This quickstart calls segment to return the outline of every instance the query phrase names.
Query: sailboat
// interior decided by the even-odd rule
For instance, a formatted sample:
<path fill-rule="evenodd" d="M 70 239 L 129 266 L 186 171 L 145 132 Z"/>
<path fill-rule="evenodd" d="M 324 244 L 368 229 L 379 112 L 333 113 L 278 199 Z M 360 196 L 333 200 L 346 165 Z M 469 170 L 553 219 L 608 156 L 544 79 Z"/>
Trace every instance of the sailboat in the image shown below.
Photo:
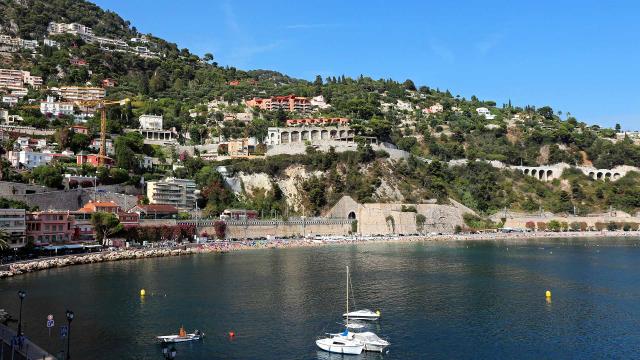
<path fill-rule="evenodd" d="M 391 343 L 379 337 L 374 333 L 369 331 L 361 332 L 351 332 L 347 330 L 347 331 L 338 335 L 341 337 L 346 337 L 362 343 L 365 351 L 369 351 L 382 352 Z M 349 312 L 348 303 L 347 306 L 347 312 L 343 316 L 348 319 L 354 318 L 360 320 L 377 320 L 380 315 L 379 311 L 374 312 L 366 309 Z M 349 270 L 347 266 L 347 271 L 348 287 L 350 287 L 349 274 Z M 347 329 L 358 329 L 358 327 L 350 327 L 347 319 Z"/>
<path fill-rule="evenodd" d="M 353 333 L 350 333 L 348 329 L 349 321 L 349 316 L 346 319 L 346 327 L 343 333 L 335 334 L 328 334 L 331 336 L 316 340 L 316 345 L 323 350 L 334 353 L 358 355 L 362 353 L 364 346 L 362 342 L 353 340 Z M 348 313 L 349 305 L 349 276 L 348 265 L 347 268 L 347 295 L 346 308 Z"/>

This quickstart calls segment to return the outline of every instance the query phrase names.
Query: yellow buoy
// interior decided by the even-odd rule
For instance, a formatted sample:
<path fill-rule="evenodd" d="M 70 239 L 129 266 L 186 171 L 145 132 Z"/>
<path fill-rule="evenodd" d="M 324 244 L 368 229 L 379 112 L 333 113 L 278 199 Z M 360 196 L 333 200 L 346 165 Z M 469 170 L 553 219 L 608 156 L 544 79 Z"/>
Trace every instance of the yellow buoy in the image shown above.
<path fill-rule="evenodd" d="M 145 289 L 141 289 L 140 292 L 140 296 L 145 296 L 146 292 Z"/>
<path fill-rule="evenodd" d="M 546 297 L 549 298 L 551 297 L 551 291 L 547 290 L 546 293 Z"/>
<path fill-rule="evenodd" d="M 376 313 L 379 317 L 381 314 L 380 310 L 376 310 Z"/>

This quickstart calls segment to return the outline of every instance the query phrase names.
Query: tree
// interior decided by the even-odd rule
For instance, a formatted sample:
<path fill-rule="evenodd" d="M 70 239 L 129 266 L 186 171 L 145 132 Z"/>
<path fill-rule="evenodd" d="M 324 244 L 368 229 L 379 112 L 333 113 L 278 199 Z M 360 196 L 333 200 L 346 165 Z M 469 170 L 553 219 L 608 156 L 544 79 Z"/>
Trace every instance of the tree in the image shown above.
<path fill-rule="evenodd" d="M 204 61 L 209 63 L 213 61 L 214 59 L 214 58 L 213 54 L 209 53 L 205 53 L 203 57 L 203 59 Z"/>
<path fill-rule="evenodd" d="M 91 217 L 91 223 L 93 226 L 96 233 L 96 240 L 104 245 L 106 244 L 106 240 L 108 240 L 108 237 L 122 230 L 123 228 L 115 214 L 111 213 L 99 212 L 94 212 Z"/>
<path fill-rule="evenodd" d="M 225 222 L 220 220 L 219 220 L 215 222 L 214 223 L 214 228 L 216 236 L 219 240 L 224 240 L 226 236 L 226 232 L 227 226 Z"/>
<path fill-rule="evenodd" d="M 62 185 L 63 176 L 61 174 L 59 169 L 55 167 L 47 165 L 42 165 L 37 167 L 32 170 L 31 176 L 35 181 L 37 183 L 48 187 L 57 188 L 61 187 Z"/>
<path fill-rule="evenodd" d="M 4 250 L 9 248 L 9 243 L 10 237 L 8 233 L 3 229 L 0 229 L 0 251 L 3 250 Z"/>

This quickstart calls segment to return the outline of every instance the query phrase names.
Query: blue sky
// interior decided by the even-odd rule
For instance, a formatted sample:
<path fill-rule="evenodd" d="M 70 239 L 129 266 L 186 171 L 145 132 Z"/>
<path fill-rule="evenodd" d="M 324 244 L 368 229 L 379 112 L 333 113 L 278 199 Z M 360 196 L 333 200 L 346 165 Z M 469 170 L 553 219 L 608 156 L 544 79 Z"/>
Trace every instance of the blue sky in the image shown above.
<path fill-rule="evenodd" d="M 317 73 L 323 76 L 356 76 L 363 74 L 376 78 L 413 79 L 416 84 L 445 89 L 468 98 L 473 95 L 502 104 L 509 100 L 518 105 L 552 106 L 555 110 L 568 111 L 584 122 L 612 126 L 618 122 L 626 129 L 640 129 L 640 2 L 629 1 L 461 1 L 350 1 L 326 0 L 322 1 L 138 0 L 96 0 L 97 5 L 117 12 L 144 33 L 152 33 L 200 55 L 211 51 L 219 64 L 235 66 L 242 69 L 273 69 L 298 78 L 313 79 Z"/>

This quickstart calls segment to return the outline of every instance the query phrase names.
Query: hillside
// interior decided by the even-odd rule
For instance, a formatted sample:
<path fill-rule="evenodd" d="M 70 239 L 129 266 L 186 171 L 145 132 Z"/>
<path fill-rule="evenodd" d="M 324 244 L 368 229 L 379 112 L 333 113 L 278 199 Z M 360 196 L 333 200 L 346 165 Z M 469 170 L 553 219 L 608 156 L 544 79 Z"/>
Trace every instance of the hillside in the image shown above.
<path fill-rule="evenodd" d="M 140 32 L 129 22 L 88 2 L 79 0 L 9 0 L 0 4 L 0 32 L 8 36 L 41 41 L 46 38 L 56 41 L 60 46 L 41 45 L 36 49 L 0 53 L 3 68 L 27 70 L 43 78 L 44 88 L 30 89 L 27 97 L 38 102 L 50 93 L 45 89 L 67 85 L 99 85 L 107 79 L 116 85 L 107 89 L 107 99 L 132 98 L 131 105 L 109 110 L 109 131 L 114 140 L 117 169 L 99 175 L 106 182 L 128 181 L 134 185 L 140 178 L 153 179 L 167 174 L 197 179 L 206 197 L 201 205 L 213 216 L 225 206 L 246 206 L 267 211 L 283 210 L 286 193 L 278 186 L 236 196 L 211 169 L 226 164 L 233 172 L 268 176 L 271 183 L 282 184 L 293 170 L 302 166 L 315 175 L 299 181 L 300 206 L 292 210 L 319 214 L 345 193 L 360 201 L 447 202 L 450 197 L 483 214 L 493 214 L 505 208 L 533 213 L 542 209 L 558 213 L 607 211 L 611 206 L 634 214 L 640 207 L 640 177 L 635 171 L 616 181 L 596 181 L 577 171 L 567 171 L 556 179 L 545 182 L 509 169 L 495 169 L 487 161 L 498 161 L 506 165 L 536 166 L 563 163 L 609 169 L 623 165 L 640 167 L 640 146 L 632 139 L 614 130 L 584 123 L 567 113 L 545 106 L 499 104 L 473 96 L 469 99 L 407 80 L 336 77 L 306 81 L 268 70 L 245 70 L 218 66 L 212 53 L 199 57 L 171 42 Z M 285 126 L 285 120 L 311 116 L 300 113 L 247 108 L 244 101 L 256 97 L 290 95 L 306 97 L 322 95 L 328 106 L 316 109 L 312 117 L 347 117 L 360 145 L 356 151 L 322 153 L 311 148 L 305 154 L 272 156 L 254 160 L 237 159 L 211 163 L 194 156 L 186 156 L 178 150 L 145 144 L 136 133 L 125 133 L 125 129 L 139 127 L 137 117 L 143 114 L 164 115 L 164 128 L 175 128 L 182 146 L 211 144 L 222 139 L 255 137 L 259 143 L 266 137 L 268 126 Z M 75 152 L 88 149 L 89 138 L 65 131 L 75 120 L 64 116 L 52 120 L 19 104 L 12 112 L 24 118 L 23 125 L 56 129 L 56 135 L 52 137 L 61 149 L 69 148 Z M 50 22 L 75 23 L 91 27 L 95 35 L 127 43 L 125 48 L 88 41 L 83 37 L 71 33 L 49 35 L 47 27 Z M 363 142 L 366 137 L 374 137 L 380 142 L 413 154 L 407 159 L 392 159 L 381 149 L 374 150 Z M 142 153 L 168 163 L 181 163 L 184 167 L 162 167 L 151 171 L 138 165 Z M 4 179 L 44 181 L 45 175 L 8 173 L 3 169 Z M 71 164 L 62 164 L 46 174 L 76 171 Z M 86 123 L 94 135 L 99 129 L 97 116 Z M 141 54 L 135 43 L 144 37 L 146 53 Z M 450 160 L 468 159 L 468 164 L 448 166 Z M 238 114 L 247 114 L 249 121 L 239 121 Z M 2 147 L 9 150 L 14 143 L 8 141 Z M 80 169 L 85 175 L 96 169 Z M 211 100 L 223 103 L 212 107 Z"/>

